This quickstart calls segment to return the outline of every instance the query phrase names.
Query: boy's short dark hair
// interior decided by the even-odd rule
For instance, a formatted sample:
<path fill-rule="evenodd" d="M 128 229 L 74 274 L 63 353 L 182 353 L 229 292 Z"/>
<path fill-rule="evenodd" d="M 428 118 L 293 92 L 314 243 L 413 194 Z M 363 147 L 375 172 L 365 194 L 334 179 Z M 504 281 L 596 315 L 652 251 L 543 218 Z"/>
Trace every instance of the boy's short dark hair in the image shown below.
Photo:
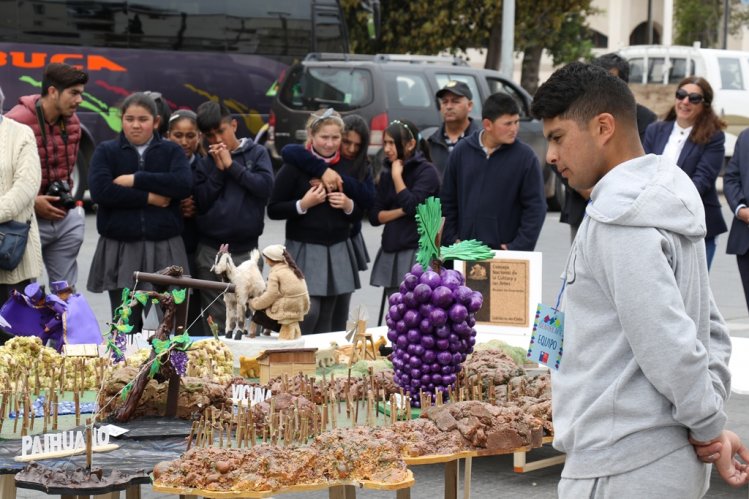
<path fill-rule="evenodd" d="M 629 82 L 629 63 L 627 60 L 615 53 L 608 53 L 595 58 L 591 64 L 601 67 L 606 70 L 616 69 L 619 78 L 625 82 Z"/>
<path fill-rule="evenodd" d="M 622 122 L 629 122 L 636 127 L 636 106 L 634 97 L 626 83 L 600 67 L 579 62 L 573 62 L 556 71 L 537 91 L 533 99 L 532 114 L 538 119 L 552 119 L 557 117 L 576 121 L 580 125 L 586 124 L 595 116 L 602 113 L 609 113 Z"/>
<path fill-rule="evenodd" d="M 214 101 L 208 101 L 199 105 L 196 111 L 197 117 L 197 123 L 198 127 L 203 134 L 215 129 L 220 128 L 222 122 L 230 123 L 233 118 L 232 114 L 225 106 Z"/>
<path fill-rule="evenodd" d="M 517 103 L 510 95 L 500 92 L 498 92 L 489 96 L 483 104 L 482 113 L 482 119 L 487 119 L 493 122 L 501 116 L 506 115 L 518 115 L 520 111 Z"/>
<path fill-rule="evenodd" d="M 42 80 L 42 87 L 41 96 L 47 96 L 50 87 L 54 87 L 61 92 L 68 88 L 81 84 L 85 85 L 88 81 L 88 74 L 79 69 L 64 63 L 49 63 L 44 70 Z"/>

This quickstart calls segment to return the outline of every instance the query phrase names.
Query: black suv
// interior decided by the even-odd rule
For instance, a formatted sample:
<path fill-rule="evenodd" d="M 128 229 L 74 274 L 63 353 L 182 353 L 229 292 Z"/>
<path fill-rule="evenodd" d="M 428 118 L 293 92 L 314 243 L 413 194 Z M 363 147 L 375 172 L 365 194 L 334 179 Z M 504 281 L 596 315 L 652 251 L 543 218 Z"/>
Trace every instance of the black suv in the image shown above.
<path fill-rule="evenodd" d="M 364 55 L 312 53 L 305 60 L 290 67 L 281 78 L 278 91 L 271 108 L 269 140 L 266 144 L 275 160 L 280 160 L 280 150 L 289 143 L 300 143 L 306 140 L 305 123 L 310 113 L 322 107 L 332 107 L 343 114 L 357 113 L 368 121 L 372 133 L 369 152 L 377 173 L 381 164 L 382 133 L 392 119 L 407 119 L 417 125 L 425 139 L 440 127 L 441 119 L 435 93 L 450 80 L 465 81 L 474 95 L 471 117 L 480 121 L 482 102 L 492 93 L 503 92 L 516 99 L 520 109 L 520 139 L 534 149 L 541 164 L 545 165 L 546 142 L 543 136 L 541 123 L 530 116 L 532 98 L 524 89 L 504 78 L 496 71 L 472 68 L 463 59 L 446 57 L 378 54 Z M 546 195 L 550 208 L 558 208 L 563 196 L 561 185 L 549 167 L 544 167 L 543 171 Z"/>

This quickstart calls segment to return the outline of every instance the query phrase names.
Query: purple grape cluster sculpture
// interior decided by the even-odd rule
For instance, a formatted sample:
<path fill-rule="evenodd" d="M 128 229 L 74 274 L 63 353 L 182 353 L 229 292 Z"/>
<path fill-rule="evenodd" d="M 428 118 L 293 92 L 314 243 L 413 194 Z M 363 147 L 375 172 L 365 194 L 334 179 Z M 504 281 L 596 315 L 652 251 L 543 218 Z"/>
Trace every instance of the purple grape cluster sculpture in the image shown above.
<path fill-rule="evenodd" d="M 481 294 L 466 287 L 461 272 L 443 268 L 438 273 L 429 268 L 425 271 L 420 263 L 416 263 L 403 279 L 399 291 L 389 296 L 389 308 L 386 318 L 388 329 L 387 336 L 393 346 L 391 360 L 395 371 L 394 382 L 412 395 L 412 405 L 419 406 L 417 394 L 421 391 L 434 396 L 437 391 L 447 392 L 448 387 L 454 384 L 468 354 L 472 353 L 475 342 L 475 314 L 482 306 L 483 298 Z"/>

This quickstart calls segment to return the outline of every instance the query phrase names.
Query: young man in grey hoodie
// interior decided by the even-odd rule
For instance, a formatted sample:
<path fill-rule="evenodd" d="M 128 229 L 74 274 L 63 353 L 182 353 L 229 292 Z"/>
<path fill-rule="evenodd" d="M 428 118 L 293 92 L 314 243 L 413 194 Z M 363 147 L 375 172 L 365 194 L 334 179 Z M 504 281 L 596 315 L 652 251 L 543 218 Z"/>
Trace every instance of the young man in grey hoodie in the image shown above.
<path fill-rule="evenodd" d="M 701 199 L 691 180 L 679 167 L 657 155 L 645 155 L 638 136 L 635 101 L 626 84 L 599 67 L 574 62 L 554 73 L 534 96 L 533 114 L 543 121 L 543 131 L 549 142 L 547 158 L 575 189 L 593 189 L 585 217 L 572 246 L 564 274 L 564 351 L 559 370 L 552 373 L 552 401 L 555 432 L 554 447 L 568 454 L 558 489 L 561 499 L 590 497 L 701 498 L 709 486 L 710 467 L 705 462 L 715 462 L 721 475 L 732 485 L 747 483 L 747 467 L 733 459 L 737 453 L 746 460 L 749 456 L 734 433 L 725 431 L 724 403 L 730 391 L 729 359 L 731 346 L 727 327 L 714 302 L 709 285 L 704 245 L 705 221 Z"/>

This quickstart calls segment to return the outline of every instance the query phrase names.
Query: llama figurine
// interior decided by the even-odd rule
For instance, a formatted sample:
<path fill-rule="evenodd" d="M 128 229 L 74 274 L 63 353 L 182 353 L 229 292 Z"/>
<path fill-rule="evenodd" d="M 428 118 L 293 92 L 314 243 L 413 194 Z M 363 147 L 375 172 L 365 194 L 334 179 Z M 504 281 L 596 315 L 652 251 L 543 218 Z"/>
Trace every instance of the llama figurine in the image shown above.
<path fill-rule="evenodd" d="M 228 244 L 222 244 L 216 256 L 211 271 L 220 276 L 224 282 L 229 281 L 235 285 L 235 293 L 224 293 L 224 300 L 226 308 L 226 317 L 225 334 L 227 338 L 231 338 L 233 332 L 235 341 L 241 339 L 242 335 L 249 332 L 245 329 L 246 313 L 250 307 L 249 300 L 260 295 L 265 291 L 265 282 L 257 265 L 261 254 L 256 250 L 252 250 L 250 259 L 237 266 L 234 263 L 229 252 Z M 252 338 L 256 335 L 253 327 L 248 335 Z"/>

